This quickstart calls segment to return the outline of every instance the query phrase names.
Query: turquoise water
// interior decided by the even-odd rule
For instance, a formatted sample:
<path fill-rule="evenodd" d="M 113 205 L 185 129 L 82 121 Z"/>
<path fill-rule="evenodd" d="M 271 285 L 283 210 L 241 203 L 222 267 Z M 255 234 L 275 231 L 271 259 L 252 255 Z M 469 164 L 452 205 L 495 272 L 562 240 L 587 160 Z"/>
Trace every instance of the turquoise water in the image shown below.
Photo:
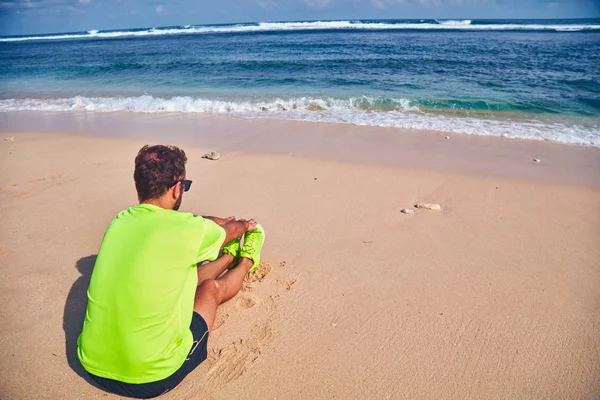
<path fill-rule="evenodd" d="M 429 20 L 376 20 L 266 23 L 155 28 L 113 31 L 95 31 L 60 34 L 0 38 L 0 119 L 2 111 L 56 111 L 172 113 L 218 113 L 244 117 L 279 118 L 438 130 L 476 134 L 539 139 L 600 146 L 600 19 L 582 20 L 471 20 L 453 21 Z"/>

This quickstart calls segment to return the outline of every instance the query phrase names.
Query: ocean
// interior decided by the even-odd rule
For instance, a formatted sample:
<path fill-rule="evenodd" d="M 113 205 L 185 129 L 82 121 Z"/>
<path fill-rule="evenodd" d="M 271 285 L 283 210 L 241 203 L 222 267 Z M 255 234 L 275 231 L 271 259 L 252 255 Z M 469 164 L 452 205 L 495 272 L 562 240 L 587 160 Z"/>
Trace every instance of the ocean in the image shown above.
<path fill-rule="evenodd" d="M 26 36 L 0 37 L 0 122 L 3 113 L 12 111 L 168 113 L 216 113 L 248 118 L 269 118 L 332 122 L 544 140 L 600 147 L 600 19 L 573 20 L 366 20 L 254 23 L 220 25 L 193 25 Z"/>

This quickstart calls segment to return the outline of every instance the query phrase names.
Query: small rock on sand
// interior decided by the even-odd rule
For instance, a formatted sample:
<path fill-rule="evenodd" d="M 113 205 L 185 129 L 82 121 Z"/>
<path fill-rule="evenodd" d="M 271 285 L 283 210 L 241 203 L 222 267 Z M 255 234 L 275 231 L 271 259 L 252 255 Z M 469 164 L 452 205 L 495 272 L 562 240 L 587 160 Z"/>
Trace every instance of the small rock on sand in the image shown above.
<path fill-rule="evenodd" d="M 212 160 L 216 160 L 220 159 L 220 154 L 217 152 L 213 152 L 215 151 L 207 153 L 203 156 L 203 158 Z"/>
<path fill-rule="evenodd" d="M 541 161 L 541 160 L 537 158 L 536 157 L 533 161 L 537 163 L 540 163 Z"/>
<path fill-rule="evenodd" d="M 431 210 L 435 211 L 439 211 L 441 210 L 441 206 L 439 204 L 429 203 L 419 203 L 415 205 L 416 208 L 423 209 Z"/>
<path fill-rule="evenodd" d="M 5 140 L 3 141 L 8 141 L 12 142 L 14 141 L 14 137 L 7 137 L 3 139 Z"/>
<path fill-rule="evenodd" d="M 407 214 L 414 214 L 415 212 L 414 210 L 405 208 L 401 210 L 402 213 Z"/>
<path fill-rule="evenodd" d="M 450 136 L 445 136 L 445 139 L 448 140 L 450 139 Z"/>

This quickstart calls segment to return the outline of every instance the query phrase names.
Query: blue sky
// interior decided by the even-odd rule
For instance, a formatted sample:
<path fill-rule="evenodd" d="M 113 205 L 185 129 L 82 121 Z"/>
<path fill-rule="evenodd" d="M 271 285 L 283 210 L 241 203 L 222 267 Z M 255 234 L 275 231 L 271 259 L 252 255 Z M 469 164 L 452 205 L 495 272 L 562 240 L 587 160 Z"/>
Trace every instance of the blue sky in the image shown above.
<path fill-rule="evenodd" d="M 459 19 L 494 18 L 600 18 L 600 0 L 222 0 L 218 1 L 210 0 L 0 0 L 0 35 L 13 35 L 39 33 L 82 31 L 94 29 L 109 29 L 197 24 L 264 21 L 381 18 L 436 18 Z"/>

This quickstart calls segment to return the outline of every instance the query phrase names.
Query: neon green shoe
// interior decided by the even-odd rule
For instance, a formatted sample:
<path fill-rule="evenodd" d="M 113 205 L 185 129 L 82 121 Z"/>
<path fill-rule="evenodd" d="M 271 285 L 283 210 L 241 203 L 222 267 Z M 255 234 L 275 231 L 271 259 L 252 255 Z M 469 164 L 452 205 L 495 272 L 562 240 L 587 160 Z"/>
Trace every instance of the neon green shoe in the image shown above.
<path fill-rule="evenodd" d="M 247 231 L 244 236 L 244 243 L 242 248 L 240 252 L 240 257 L 251 259 L 253 261 L 253 265 L 249 272 L 253 271 L 257 268 L 260 263 L 260 256 L 261 250 L 265 240 L 265 233 L 263 228 L 257 223 L 256 229 L 251 231 Z"/>
<path fill-rule="evenodd" d="M 240 256 L 240 244 L 241 238 L 239 238 L 231 241 L 225 245 L 222 249 L 222 253 L 225 254 L 229 254 L 233 256 L 234 257 L 234 261 L 233 266 L 237 265 L 237 261 L 239 260 Z"/>

